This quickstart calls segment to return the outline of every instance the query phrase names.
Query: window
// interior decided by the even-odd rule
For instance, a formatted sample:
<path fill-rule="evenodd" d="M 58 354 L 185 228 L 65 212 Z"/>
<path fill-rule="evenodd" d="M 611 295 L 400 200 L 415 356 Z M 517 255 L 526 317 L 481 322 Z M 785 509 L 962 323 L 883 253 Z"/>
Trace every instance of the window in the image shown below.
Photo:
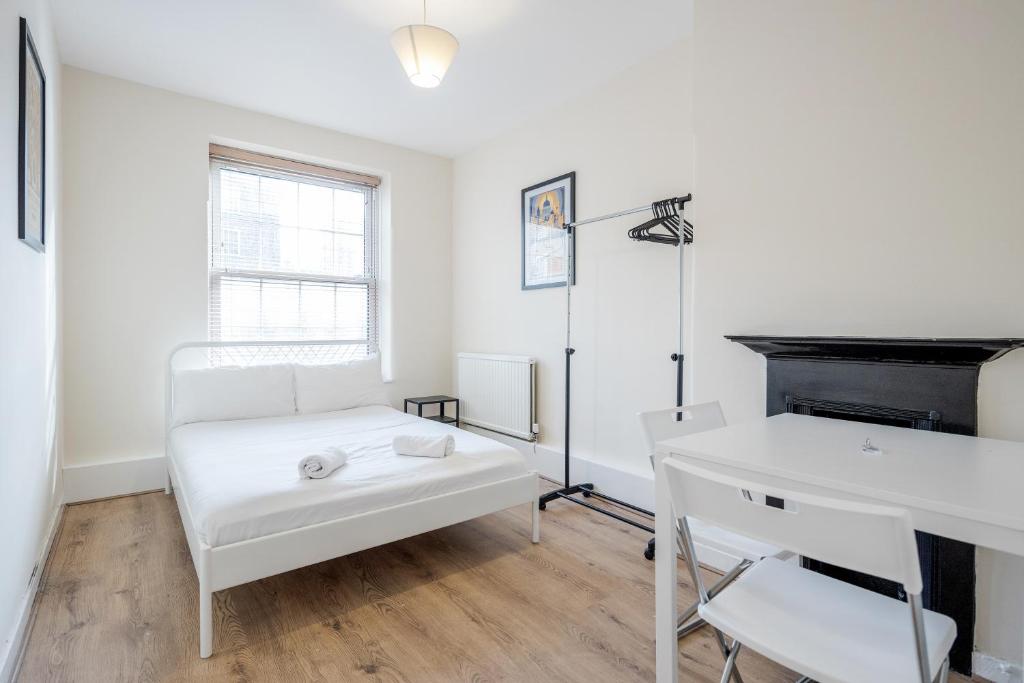
<path fill-rule="evenodd" d="M 377 178 L 211 145 L 210 187 L 209 330 L 211 340 L 300 340 L 304 339 L 365 340 L 370 349 L 379 347 Z"/>

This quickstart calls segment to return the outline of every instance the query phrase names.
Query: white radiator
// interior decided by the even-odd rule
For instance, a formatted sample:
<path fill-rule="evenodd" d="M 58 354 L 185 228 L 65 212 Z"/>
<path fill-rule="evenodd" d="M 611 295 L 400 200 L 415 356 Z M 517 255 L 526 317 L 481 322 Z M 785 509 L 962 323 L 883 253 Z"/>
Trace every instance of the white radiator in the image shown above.
<path fill-rule="evenodd" d="M 459 353 L 457 359 L 458 395 L 461 400 L 461 420 L 469 424 L 531 441 L 535 438 L 533 428 L 535 421 L 535 362 L 531 357 L 472 353 Z"/>

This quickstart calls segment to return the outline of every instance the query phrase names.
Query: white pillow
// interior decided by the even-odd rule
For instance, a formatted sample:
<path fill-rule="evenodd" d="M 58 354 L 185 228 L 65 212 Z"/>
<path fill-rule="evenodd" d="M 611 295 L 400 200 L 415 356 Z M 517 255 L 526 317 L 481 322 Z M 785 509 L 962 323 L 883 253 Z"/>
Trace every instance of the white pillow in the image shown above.
<path fill-rule="evenodd" d="M 299 413 L 320 413 L 371 405 L 389 405 L 382 377 L 379 356 L 375 355 L 367 359 L 343 364 L 321 365 L 295 365 L 296 405 Z"/>
<path fill-rule="evenodd" d="M 173 426 L 197 422 L 229 420 L 288 415 L 295 414 L 294 374 L 292 365 L 281 364 L 247 367 L 228 367 L 178 371 L 175 375 L 172 422 Z"/>

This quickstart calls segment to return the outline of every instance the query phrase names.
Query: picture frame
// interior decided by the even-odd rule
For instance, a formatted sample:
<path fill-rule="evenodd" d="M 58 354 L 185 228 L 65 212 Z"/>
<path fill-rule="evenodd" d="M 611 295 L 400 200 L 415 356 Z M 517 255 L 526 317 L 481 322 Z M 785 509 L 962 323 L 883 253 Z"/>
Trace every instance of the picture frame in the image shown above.
<path fill-rule="evenodd" d="M 26 19 L 20 17 L 19 64 L 18 215 L 18 238 L 38 252 L 45 252 L 46 138 L 46 77 Z"/>
<path fill-rule="evenodd" d="M 562 226 L 575 220 L 575 172 L 570 172 L 530 186 L 521 191 L 521 290 L 527 290 L 566 286 L 569 267 L 565 237 Z M 571 268 L 575 285 L 575 262 Z M 575 248 L 572 252 L 575 260 Z"/>

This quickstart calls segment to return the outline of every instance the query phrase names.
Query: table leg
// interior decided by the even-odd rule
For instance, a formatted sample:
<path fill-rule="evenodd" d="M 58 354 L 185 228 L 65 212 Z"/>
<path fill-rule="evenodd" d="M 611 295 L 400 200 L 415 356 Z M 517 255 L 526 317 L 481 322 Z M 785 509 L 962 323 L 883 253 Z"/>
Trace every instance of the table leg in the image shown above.
<path fill-rule="evenodd" d="M 660 463 L 665 456 L 658 454 L 655 458 L 655 486 L 656 500 L 655 523 L 657 552 L 655 565 L 656 573 L 656 683 L 678 683 L 678 642 L 676 638 L 677 566 L 675 526 L 668 488 L 661 471 Z"/>
<path fill-rule="evenodd" d="M 460 421 L 460 400 L 457 399 L 455 402 L 455 411 L 456 409 L 455 418 L 455 425 L 457 428 L 461 426 Z"/>

